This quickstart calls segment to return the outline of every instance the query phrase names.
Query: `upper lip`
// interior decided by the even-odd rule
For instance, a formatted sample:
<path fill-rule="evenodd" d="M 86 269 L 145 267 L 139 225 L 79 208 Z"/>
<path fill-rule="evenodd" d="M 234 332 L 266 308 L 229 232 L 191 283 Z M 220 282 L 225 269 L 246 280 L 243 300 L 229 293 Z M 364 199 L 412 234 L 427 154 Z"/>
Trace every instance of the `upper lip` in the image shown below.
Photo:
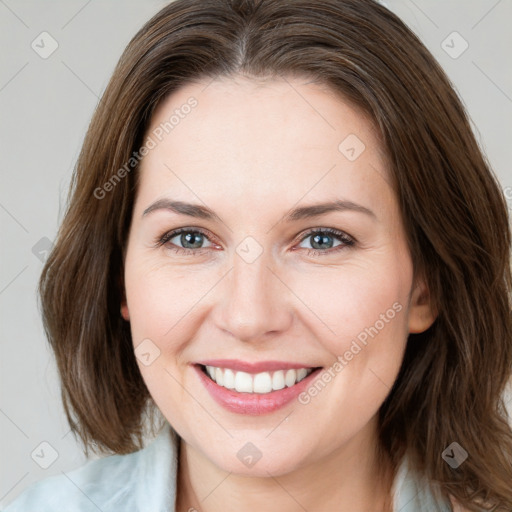
<path fill-rule="evenodd" d="M 235 371 L 241 371 L 254 374 L 267 371 L 271 371 L 306 368 L 317 368 L 317 366 L 312 366 L 307 364 L 301 363 L 278 361 L 270 361 L 250 362 L 232 359 L 214 359 L 208 360 L 197 361 L 195 364 L 231 369 Z"/>

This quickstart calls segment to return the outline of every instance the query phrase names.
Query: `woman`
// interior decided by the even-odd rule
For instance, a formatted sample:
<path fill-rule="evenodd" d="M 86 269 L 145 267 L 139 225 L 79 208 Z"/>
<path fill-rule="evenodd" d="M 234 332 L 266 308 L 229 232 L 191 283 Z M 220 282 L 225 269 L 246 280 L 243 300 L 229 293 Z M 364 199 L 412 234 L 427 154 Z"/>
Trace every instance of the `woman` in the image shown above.
<path fill-rule="evenodd" d="M 6 511 L 31 510 L 294 511 L 385 511 L 512 510 L 512 434 L 502 397 L 512 366 L 510 303 L 510 237 L 505 199 L 474 138 L 465 111 L 441 68 L 421 43 L 397 17 L 373 0 L 177 0 L 163 9 L 139 31 L 124 52 L 91 123 L 75 172 L 69 207 L 40 283 L 44 322 L 62 378 L 64 406 L 72 429 L 87 449 L 110 455 L 63 475 L 43 480 L 23 493 Z M 145 427 L 159 436 L 143 449 Z M 155 414 L 161 415 L 162 425 L 155 427 Z"/>

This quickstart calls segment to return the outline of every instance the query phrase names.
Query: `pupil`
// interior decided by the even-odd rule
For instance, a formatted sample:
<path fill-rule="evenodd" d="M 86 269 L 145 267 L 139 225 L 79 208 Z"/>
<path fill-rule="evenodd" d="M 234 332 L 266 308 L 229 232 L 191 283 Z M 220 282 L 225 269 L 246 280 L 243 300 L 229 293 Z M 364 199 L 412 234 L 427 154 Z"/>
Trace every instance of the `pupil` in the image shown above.
<path fill-rule="evenodd" d="M 313 237 L 313 241 L 312 246 L 315 248 L 321 248 L 330 247 L 332 246 L 332 242 L 329 244 L 327 240 L 331 238 L 330 236 L 326 236 L 318 234 Z M 320 247 L 315 247 L 315 245 L 317 245 Z"/>
<path fill-rule="evenodd" d="M 200 248 L 202 241 L 202 237 L 203 235 L 199 233 L 193 233 L 189 232 L 185 234 L 182 234 L 181 238 L 181 242 L 184 247 L 187 248 Z M 187 247 L 186 243 L 187 244 L 192 244 L 192 247 Z M 194 239 L 197 239 L 195 243 L 194 244 Z"/>

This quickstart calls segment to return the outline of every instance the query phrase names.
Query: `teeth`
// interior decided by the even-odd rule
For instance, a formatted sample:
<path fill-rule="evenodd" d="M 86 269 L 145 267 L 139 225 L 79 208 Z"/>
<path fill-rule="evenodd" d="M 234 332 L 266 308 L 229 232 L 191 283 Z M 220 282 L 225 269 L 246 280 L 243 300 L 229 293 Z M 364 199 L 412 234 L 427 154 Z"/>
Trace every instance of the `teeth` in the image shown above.
<path fill-rule="evenodd" d="M 230 369 L 225 369 L 224 371 L 224 375 L 223 386 L 229 389 L 235 389 L 235 376 L 234 372 Z"/>
<path fill-rule="evenodd" d="M 215 371 L 215 380 L 219 385 L 223 386 L 223 372 L 220 368 L 216 368 Z"/>
<path fill-rule="evenodd" d="M 287 387 L 291 387 L 292 386 L 296 383 L 297 379 L 297 373 L 295 369 L 289 369 L 291 370 L 287 370 L 285 377 L 285 383 Z"/>
<path fill-rule="evenodd" d="M 300 381 L 306 377 L 307 375 L 307 369 L 303 368 L 297 370 L 297 380 Z"/>
<path fill-rule="evenodd" d="M 237 372 L 235 375 L 235 390 L 239 392 L 244 392 L 253 393 L 253 380 L 249 373 L 243 372 Z M 222 372 L 221 368 L 217 368 L 217 376 L 219 371 Z M 223 385 L 216 380 L 216 381 L 221 387 Z"/>
<path fill-rule="evenodd" d="M 256 393 L 268 393 L 272 391 L 272 378 L 269 372 L 263 372 L 265 373 L 260 373 L 254 376 L 253 381 L 253 391 Z"/>
<path fill-rule="evenodd" d="M 282 371 L 277 371 L 273 373 L 272 382 L 272 388 L 275 390 L 279 390 L 284 388 L 285 387 L 285 383 L 284 372 Z"/>
<path fill-rule="evenodd" d="M 240 392 L 264 394 L 295 385 L 309 375 L 314 370 L 311 368 L 302 368 L 297 370 L 293 369 L 259 373 L 254 375 L 246 372 L 238 371 L 210 366 L 206 366 L 206 372 L 217 384 L 228 389 L 233 389 Z"/>

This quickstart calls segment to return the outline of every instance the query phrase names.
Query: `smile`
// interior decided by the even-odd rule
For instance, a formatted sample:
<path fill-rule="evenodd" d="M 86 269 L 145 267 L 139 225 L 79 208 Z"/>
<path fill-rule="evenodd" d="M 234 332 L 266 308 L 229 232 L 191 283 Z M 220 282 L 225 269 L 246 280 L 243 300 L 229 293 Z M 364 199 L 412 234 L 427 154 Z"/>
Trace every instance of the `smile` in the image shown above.
<path fill-rule="evenodd" d="M 254 375 L 243 371 L 234 371 L 228 368 L 222 368 L 211 366 L 205 366 L 206 372 L 212 380 L 221 386 L 227 389 L 233 389 L 238 392 L 266 394 L 275 391 L 280 390 L 286 387 L 291 387 L 307 377 L 314 370 L 311 368 L 303 368 L 297 369 L 279 370 L 272 372 L 262 372 Z"/>
<path fill-rule="evenodd" d="M 294 400 L 301 392 L 305 390 L 320 373 L 323 368 L 302 366 L 297 364 L 278 362 L 247 363 L 233 360 L 215 360 L 193 364 L 193 367 L 201 382 L 215 402 L 227 410 L 238 414 L 259 415 L 271 413 L 285 406 Z"/>

